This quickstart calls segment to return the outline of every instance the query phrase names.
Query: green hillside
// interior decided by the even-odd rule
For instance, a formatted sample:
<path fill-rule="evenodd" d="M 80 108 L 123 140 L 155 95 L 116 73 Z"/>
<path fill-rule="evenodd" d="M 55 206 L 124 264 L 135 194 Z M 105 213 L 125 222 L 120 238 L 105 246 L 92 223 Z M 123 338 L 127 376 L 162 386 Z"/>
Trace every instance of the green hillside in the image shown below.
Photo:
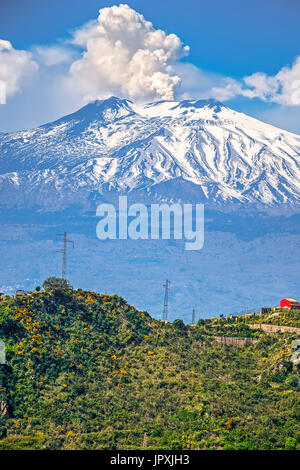
<path fill-rule="evenodd" d="M 0 417 L 0 449 L 257 449 L 300 449 L 299 408 L 299 384 L 298 375 L 290 360 L 292 340 L 297 337 L 290 333 L 266 334 L 239 322 L 225 326 L 223 320 L 201 321 L 195 326 L 185 325 L 178 319 L 171 324 L 154 320 L 149 314 L 137 310 L 120 297 L 104 295 L 66 287 L 50 287 L 45 290 L 36 291 L 18 298 L 4 300 L 0 305 L 0 338 L 6 342 L 7 365 L 1 365 L 1 401 L 9 408 L 9 418 Z M 257 340 L 252 344 L 238 347 L 219 344 L 213 336 L 224 335 L 228 336 L 251 337 Z"/>
<path fill-rule="evenodd" d="M 281 310 L 261 315 L 257 315 L 249 320 L 249 323 L 257 323 L 277 325 L 284 326 L 290 326 L 300 328 L 300 311 L 298 310 L 281 309 Z"/>

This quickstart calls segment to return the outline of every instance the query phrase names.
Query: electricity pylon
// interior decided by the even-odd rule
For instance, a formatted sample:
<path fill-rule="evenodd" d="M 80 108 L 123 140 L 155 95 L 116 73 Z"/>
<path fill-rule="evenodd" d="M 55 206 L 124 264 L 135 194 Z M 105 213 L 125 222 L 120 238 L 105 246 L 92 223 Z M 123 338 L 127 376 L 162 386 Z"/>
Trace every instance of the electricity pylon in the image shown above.
<path fill-rule="evenodd" d="M 195 309 L 193 309 L 192 312 L 192 325 L 195 325 Z"/>
<path fill-rule="evenodd" d="M 166 283 L 162 286 L 165 287 L 164 305 L 163 314 L 163 320 L 167 321 L 168 315 L 168 294 L 170 286 L 170 281 L 168 280 L 166 280 Z"/>
<path fill-rule="evenodd" d="M 67 239 L 67 232 L 63 232 L 62 234 L 58 234 L 56 235 L 62 237 L 63 246 L 61 250 L 56 250 L 61 253 L 62 253 L 61 268 L 61 278 L 67 280 L 67 244 L 70 243 L 73 245 L 73 249 L 74 247 L 74 242 L 70 240 Z"/>

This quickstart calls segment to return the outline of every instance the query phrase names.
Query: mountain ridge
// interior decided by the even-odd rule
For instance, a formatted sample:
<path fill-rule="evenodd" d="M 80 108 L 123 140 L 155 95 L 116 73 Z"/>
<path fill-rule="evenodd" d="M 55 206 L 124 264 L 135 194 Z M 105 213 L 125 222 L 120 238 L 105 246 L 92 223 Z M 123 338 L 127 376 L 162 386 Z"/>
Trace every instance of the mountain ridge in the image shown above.
<path fill-rule="evenodd" d="M 112 97 L 106 100 L 97 100 L 62 118 L 34 129 L 0 135 L 0 186 L 2 195 L 0 205 L 6 208 L 11 198 L 11 205 L 40 205 L 45 208 L 64 200 L 67 207 L 76 201 L 86 202 L 92 192 L 100 198 L 111 192 L 123 193 L 155 191 L 161 183 L 183 180 L 194 184 L 199 190 L 199 199 L 204 202 L 226 204 L 230 203 L 261 204 L 267 206 L 282 204 L 297 205 L 300 201 L 300 136 L 277 128 L 235 111 L 214 100 L 185 100 L 180 102 L 162 101 L 140 105 L 129 100 Z M 188 190 L 183 199 L 189 199 Z"/>

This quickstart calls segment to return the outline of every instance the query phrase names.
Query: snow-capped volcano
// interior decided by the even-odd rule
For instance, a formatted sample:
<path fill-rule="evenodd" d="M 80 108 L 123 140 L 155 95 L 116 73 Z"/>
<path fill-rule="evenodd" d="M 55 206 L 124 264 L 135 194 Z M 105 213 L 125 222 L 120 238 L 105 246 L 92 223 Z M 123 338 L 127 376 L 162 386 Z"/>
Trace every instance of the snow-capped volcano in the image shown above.
<path fill-rule="evenodd" d="M 111 191 L 128 192 L 139 190 L 155 191 L 164 185 L 176 183 L 188 192 L 192 186 L 194 193 L 199 191 L 199 198 L 213 202 L 239 202 L 275 205 L 282 203 L 294 205 L 300 203 L 300 136 L 282 130 L 230 109 L 214 100 L 183 101 L 179 102 L 162 101 L 141 105 L 135 104 L 128 100 L 112 97 L 106 100 L 92 102 L 74 113 L 35 129 L 0 135 L 0 170 L 1 206 L 26 204 L 57 207 Z"/>

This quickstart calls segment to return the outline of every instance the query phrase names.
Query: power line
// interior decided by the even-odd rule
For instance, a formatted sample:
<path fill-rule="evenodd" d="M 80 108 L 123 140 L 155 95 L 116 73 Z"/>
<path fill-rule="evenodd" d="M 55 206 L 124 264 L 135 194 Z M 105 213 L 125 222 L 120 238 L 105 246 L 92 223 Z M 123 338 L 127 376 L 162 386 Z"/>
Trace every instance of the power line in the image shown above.
<path fill-rule="evenodd" d="M 170 281 L 168 280 L 166 280 L 166 283 L 162 286 L 165 287 L 164 305 L 163 314 L 163 320 L 167 321 L 168 317 L 168 295 L 170 287 Z"/>
<path fill-rule="evenodd" d="M 66 280 L 67 278 L 67 244 L 69 243 L 73 244 L 72 245 L 74 249 L 74 243 L 72 240 L 68 240 L 67 237 L 67 232 L 63 232 L 62 234 L 58 234 L 56 235 L 62 237 L 62 240 L 63 246 L 61 250 L 58 250 L 56 251 L 62 253 L 61 268 L 61 278 Z"/>

